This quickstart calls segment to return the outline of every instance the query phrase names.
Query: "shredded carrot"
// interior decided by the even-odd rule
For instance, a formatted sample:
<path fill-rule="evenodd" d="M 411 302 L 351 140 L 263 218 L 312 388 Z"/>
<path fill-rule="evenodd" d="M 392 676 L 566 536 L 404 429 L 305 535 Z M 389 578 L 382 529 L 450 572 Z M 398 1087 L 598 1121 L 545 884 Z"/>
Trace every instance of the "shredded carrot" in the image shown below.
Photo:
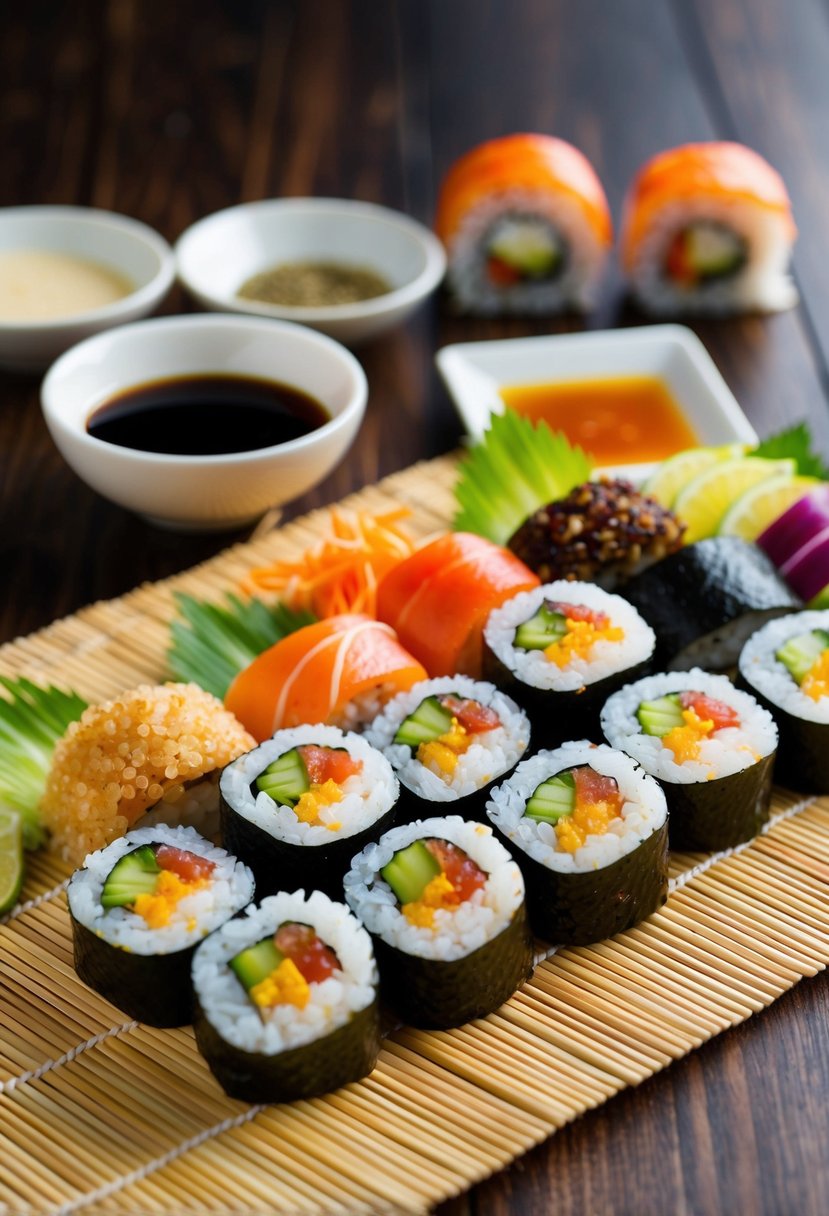
<path fill-rule="evenodd" d="M 292 610 L 307 609 L 323 618 L 343 613 L 356 612 L 376 616 L 376 587 L 384 574 L 410 555 L 416 547 L 415 543 L 398 524 L 412 513 L 407 507 L 402 507 L 380 514 L 331 508 L 328 533 L 294 560 L 279 560 L 268 566 L 251 570 L 245 585 L 247 590 L 275 592 Z"/>

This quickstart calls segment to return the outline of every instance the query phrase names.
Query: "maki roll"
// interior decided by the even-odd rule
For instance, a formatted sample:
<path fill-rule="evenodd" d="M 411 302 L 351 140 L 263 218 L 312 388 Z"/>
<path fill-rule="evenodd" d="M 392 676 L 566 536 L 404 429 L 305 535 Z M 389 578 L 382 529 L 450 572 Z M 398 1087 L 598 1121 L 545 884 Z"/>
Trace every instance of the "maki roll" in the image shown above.
<path fill-rule="evenodd" d="M 388 761 L 362 737 L 331 727 L 306 725 L 283 731 L 226 767 L 220 781 L 222 839 L 226 846 L 253 868 L 260 897 L 299 884 L 309 889 L 318 888 L 335 897 L 342 895 L 342 878 L 356 852 L 395 822 L 399 786 Z"/>
<path fill-rule="evenodd" d="M 659 780 L 666 794 L 670 816 L 670 844 L 672 848 L 705 851 L 727 849 L 753 837 L 768 819 L 772 776 L 778 733 L 771 715 L 748 693 L 737 690 L 727 678 L 696 669 L 686 672 L 661 673 L 638 681 L 610 697 L 601 714 L 602 728 L 610 744 L 636 759 L 647 772 Z"/>
<path fill-rule="evenodd" d="M 610 594 L 591 584 L 560 580 L 520 594 L 490 614 L 484 631 L 486 675 L 518 701 L 530 716 L 536 741 L 554 745 L 578 732 L 599 739 L 599 712 L 608 694 L 648 669 L 655 644 L 655 635 L 636 610 L 620 596 Z"/>
<path fill-rule="evenodd" d="M 670 670 L 686 670 L 700 664 L 718 671 L 735 667 L 744 641 L 766 621 L 803 606 L 771 562 L 757 546 L 739 538 L 722 536 L 705 539 L 689 545 L 659 562 L 626 583 L 623 593 L 654 629 L 657 637 L 656 663 Z"/>
<path fill-rule="evenodd" d="M 439 810 L 450 809 L 468 818 L 483 818 L 485 802 L 492 782 L 512 769 L 526 749 L 530 738 L 530 725 L 525 713 L 508 697 L 498 691 L 493 685 L 459 676 L 423 681 L 391 702 L 366 733 L 366 739 L 382 752 L 394 768 L 401 785 L 401 817 L 420 818 L 441 803 Z"/>
<path fill-rule="evenodd" d="M 306 896 L 303 890 L 271 896 L 228 923 L 199 947 L 193 958 L 192 977 L 195 999 L 194 1027 L 197 1047 L 227 1095 L 248 1102 L 285 1102 L 322 1094 L 365 1076 L 373 1069 L 380 1047 L 376 968 L 369 936 L 345 906 L 316 891 Z"/>
<path fill-rule="evenodd" d="M 75 969 L 82 980 L 132 1018 L 160 1028 L 190 1023 L 192 1006 L 190 963 L 195 946 L 253 899 L 254 885 L 252 873 L 237 859 L 199 836 L 194 829 L 160 826 L 138 829 L 86 858 L 83 868 L 74 873 L 68 887 Z"/>
<path fill-rule="evenodd" d="M 474 148 L 454 164 L 442 182 L 434 225 L 448 252 L 447 283 L 460 311 L 488 315 L 508 313 L 550 313 L 573 307 L 584 310 L 592 301 L 612 240 L 611 218 L 604 191 L 591 165 L 580 151 L 566 141 L 546 135 L 520 133 L 489 141 Z"/>
<path fill-rule="evenodd" d="M 528 910 L 533 933 L 552 943 L 578 945 L 601 940 L 636 925 L 666 901 L 668 876 L 668 838 L 666 798 L 658 784 L 629 757 L 609 747 L 582 741 L 566 743 L 555 750 L 540 752 L 520 764 L 511 778 L 493 791 L 487 810 L 491 821 L 514 849 L 526 883 Z"/>
<path fill-rule="evenodd" d="M 829 792 L 829 611 L 810 611 L 790 615 L 768 623 L 746 643 L 739 660 L 740 679 L 774 717 L 780 732 L 780 741 L 774 779 L 798 791 Z"/>
<path fill-rule="evenodd" d="M 638 301 L 649 311 L 660 314 L 685 312 L 720 314 L 750 310 L 775 311 L 793 306 L 798 295 L 786 271 L 796 233 L 788 193 L 780 175 L 756 152 L 738 143 L 713 141 L 685 145 L 662 152 L 647 163 L 639 173 L 625 202 L 621 238 L 622 261 Z"/>
<path fill-rule="evenodd" d="M 392 830 L 357 856 L 344 882 L 347 902 L 373 936 L 384 997 L 404 1021 L 418 1027 L 449 1028 L 494 1011 L 531 975 L 533 962 L 532 941 L 525 910 L 524 885 L 520 870 L 488 826 L 452 817 L 429 819 Z"/>

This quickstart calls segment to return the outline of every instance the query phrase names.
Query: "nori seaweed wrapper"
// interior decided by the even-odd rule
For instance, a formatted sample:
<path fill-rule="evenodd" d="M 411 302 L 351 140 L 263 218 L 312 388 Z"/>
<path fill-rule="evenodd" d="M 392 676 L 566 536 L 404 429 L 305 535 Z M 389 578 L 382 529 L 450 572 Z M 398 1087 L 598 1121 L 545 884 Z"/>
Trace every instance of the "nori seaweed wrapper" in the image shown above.
<path fill-rule="evenodd" d="M 500 1007 L 531 975 L 533 970 L 533 944 L 526 912 L 526 904 L 522 903 L 507 926 L 496 936 L 466 956 L 452 960 L 429 959 L 407 953 L 387 943 L 377 935 L 371 935 L 380 975 L 382 997 L 404 1022 L 416 1027 L 438 1029 L 447 1029 L 484 1016 Z"/>
<path fill-rule="evenodd" d="M 248 865 L 255 875 L 257 900 L 282 890 L 293 890 L 301 887 L 307 890 L 317 889 L 340 901 L 343 896 L 343 877 L 349 868 L 352 858 L 368 844 L 398 823 L 397 804 L 359 833 L 320 845 L 308 846 L 281 841 L 234 810 L 222 795 L 220 799 L 220 816 L 223 847 Z"/>
<path fill-rule="evenodd" d="M 365 1077 L 374 1068 L 380 1047 L 378 1001 L 352 1015 L 349 1021 L 328 1034 L 306 1044 L 273 1054 L 247 1051 L 227 1043 L 216 1029 L 196 998 L 194 1014 L 194 1027 L 197 1046 L 219 1084 L 229 1097 L 252 1103 L 286 1102 L 318 1096 Z"/>
<path fill-rule="evenodd" d="M 493 778 L 484 785 L 468 794 L 448 801 L 437 801 L 423 796 L 408 786 L 399 770 L 395 771 L 400 783 L 400 797 L 397 805 L 399 812 L 397 823 L 403 825 L 436 815 L 461 815 L 464 819 L 482 823 L 487 822 L 485 811 L 486 804 L 495 785 L 505 779 L 515 769 L 515 764 L 505 772 Z"/>
<path fill-rule="evenodd" d="M 656 665 L 673 670 L 686 670 L 698 664 L 710 670 L 725 670 L 735 665 L 746 638 L 767 621 L 801 607 L 802 603 L 786 584 L 768 557 L 755 545 L 735 537 L 714 537 L 689 545 L 645 570 L 625 584 L 624 595 L 639 611 L 657 634 Z"/>
<path fill-rule="evenodd" d="M 604 741 L 600 721 L 601 710 L 608 697 L 624 686 L 649 674 L 653 667 L 652 657 L 574 691 L 558 691 L 538 688 L 522 681 L 484 643 L 484 677 L 510 696 L 527 713 L 531 724 L 531 740 L 524 759 L 541 748 L 553 748 L 573 738 L 584 738 L 597 743 Z M 496 779 L 502 782 L 506 774 Z"/>
<path fill-rule="evenodd" d="M 744 675 L 741 670 L 737 684 L 751 693 L 762 707 L 772 714 L 780 732 L 773 780 L 797 792 L 808 793 L 829 793 L 829 723 L 820 723 L 800 718 L 783 709 L 763 695 Z"/>
<path fill-rule="evenodd" d="M 719 778 L 687 784 L 658 779 L 668 801 L 670 848 L 679 850 L 711 852 L 730 848 L 753 838 L 769 818 L 772 784 L 772 773 L 776 752 L 771 753 L 742 771 Z"/>
<path fill-rule="evenodd" d="M 668 892 L 668 826 L 667 821 L 656 829 L 631 852 L 604 867 L 577 873 L 555 871 L 533 858 L 496 828 L 497 834 L 512 850 L 525 878 L 527 904 L 532 931 L 542 939 L 555 945 L 585 945 L 608 938 L 636 925 L 665 903 Z"/>
<path fill-rule="evenodd" d="M 131 1018 L 151 1026 L 167 1028 L 190 1024 L 194 998 L 190 974 L 192 956 L 198 942 L 168 954 L 142 955 L 109 943 L 74 918 L 70 912 L 72 926 L 74 965 L 80 979 Z"/>

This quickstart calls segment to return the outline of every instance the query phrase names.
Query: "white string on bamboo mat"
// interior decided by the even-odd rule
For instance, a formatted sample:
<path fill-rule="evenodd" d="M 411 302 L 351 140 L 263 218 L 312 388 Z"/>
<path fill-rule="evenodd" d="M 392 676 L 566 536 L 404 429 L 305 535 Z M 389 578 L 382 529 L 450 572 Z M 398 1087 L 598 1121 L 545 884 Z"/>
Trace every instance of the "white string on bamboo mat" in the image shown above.
<path fill-rule="evenodd" d="M 27 901 L 16 905 L 7 913 L 0 917 L 0 927 L 8 923 L 22 915 L 55 898 L 66 890 L 71 878 L 67 878 L 54 887 Z"/>
<path fill-rule="evenodd" d="M 108 1039 L 127 1033 L 135 1029 L 139 1024 L 133 1020 L 111 1028 L 92 1037 L 70 1049 L 62 1055 L 52 1060 L 47 1061 L 36 1068 L 22 1073 L 0 1082 L 0 1095 L 11 1092 L 20 1085 L 37 1080 L 47 1073 L 54 1070 L 63 1065 L 69 1063 L 80 1055 Z"/>
<path fill-rule="evenodd" d="M 156 1158 L 124 1176 L 105 1184 L 93 1191 L 84 1194 L 53 1210 L 48 1216 L 67 1216 L 83 1208 L 107 1198 L 134 1183 L 140 1182 L 153 1173 L 167 1166 L 189 1151 L 218 1136 L 235 1129 L 249 1122 L 265 1109 L 265 1104 L 255 1104 L 240 1114 L 227 1118 L 184 1141 L 161 1156 Z"/>

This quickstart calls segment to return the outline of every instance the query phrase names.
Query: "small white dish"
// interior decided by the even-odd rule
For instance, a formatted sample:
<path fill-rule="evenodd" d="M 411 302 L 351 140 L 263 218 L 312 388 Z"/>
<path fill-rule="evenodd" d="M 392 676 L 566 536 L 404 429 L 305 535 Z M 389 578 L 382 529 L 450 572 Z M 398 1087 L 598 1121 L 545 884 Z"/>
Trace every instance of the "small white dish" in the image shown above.
<path fill-rule="evenodd" d="M 125 216 L 91 208 L 66 206 L 28 206 L 0 209 L 0 252 L 31 250 L 75 256 L 105 266 L 127 279 L 134 289 L 129 294 L 103 307 L 57 319 L 12 321 L 0 320 L 0 366 L 17 371 L 39 371 L 65 350 L 99 331 L 147 316 L 161 303 L 173 283 L 175 264 L 171 246 L 151 227 Z"/>
<path fill-rule="evenodd" d="M 321 481 L 342 459 L 356 434 L 365 410 L 368 386 L 359 362 L 340 344 L 300 326 L 252 318 L 199 315 L 156 319 L 125 326 L 89 339 L 61 356 L 46 375 L 41 390 L 42 409 L 53 440 L 72 469 L 98 493 L 154 523 L 186 531 L 235 529 L 255 521 L 269 508 L 295 498 Z M 288 385 L 318 399 L 332 418 L 304 436 L 267 448 L 219 455 L 191 456 L 146 452 L 105 442 L 87 433 L 87 422 L 96 409 L 129 388 L 169 378 L 213 373 L 255 377 Z"/>
<path fill-rule="evenodd" d="M 436 363 L 468 433 L 477 440 L 487 428 L 490 416 L 506 409 L 499 391 L 502 386 L 632 376 L 653 376 L 663 380 L 696 434 L 700 445 L 742 443 L 750 446 L 758 443 L 757 435 L 699 339 L 689 328 L 679 325 L 667 324 L 625 329 L 450 345 L 437 352 Z M 656 466 L 652 463 L 639 463 L 600 469 L 614 475 L 643 479 Z"/>
<path fill-rule="evenodd" d="M 298 198 L 263 201 L 241 205 L 212 214 L 187 229 L 175 246 L 179 280 L 194 299 L 207 309 L 286 319 L 306 325 L 353 346 L 398 325 L 435 290 L 444 275 L 446 260 L 442 244 L 427 228 L 401 213 L 376 205 L 351 200 Z M 356 303 L 314 308 L 278 306 L 240 298 L 237 291 L 248 278 L 281 264 L 301 261 L 338 262 L 372 269 L 392 284 L 391 292 Z"/>

